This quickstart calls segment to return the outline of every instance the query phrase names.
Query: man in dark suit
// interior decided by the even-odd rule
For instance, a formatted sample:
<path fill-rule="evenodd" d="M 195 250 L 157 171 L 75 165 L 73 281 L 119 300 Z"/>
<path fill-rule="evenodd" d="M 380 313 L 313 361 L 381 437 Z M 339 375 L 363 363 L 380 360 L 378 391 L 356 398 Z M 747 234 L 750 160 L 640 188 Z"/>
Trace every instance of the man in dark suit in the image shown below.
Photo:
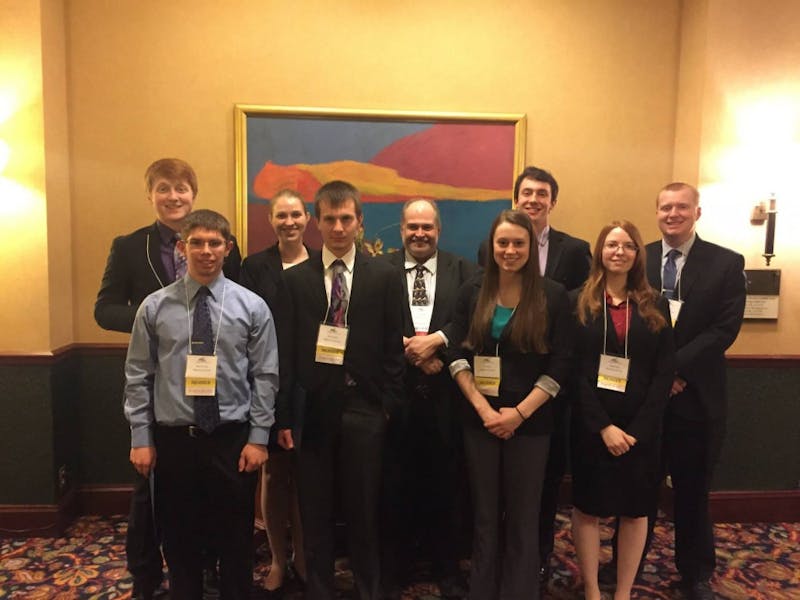
<path fill-rule="evenodd" d="M 333 515 L 335 490 L 340 490 L 355 588 L 361 600 L 378 600 L 380 592 L 378 528 L 378 506 L 383 442 L 387 421 L 398 409 L 403 399 L 402 286 L 389 264 L 359 254 L 354 243 L 363 221 L 359 191 L 346 181 L 332 181 L 322 186 L 315 196 L 315 211 L 323 241 L 322 253 L 284 272 L 291 300 L 288 320 L 293 344 L 288 371 L 291 388 L 293 427 L 279 432 L 279 444 L 288 449 L 298 442 L 299 495 L 304 532 L 307 572 L 306 596 L 307 600 L 331 600 L 335 597 Z"/>
<path fill-rule="evenodd" d="M 516 180 L 514 188 L 514 208 L 525 212 L 531 220 L 536 237 L 540 269 L 542 275 L 563 285 L 569 291 L 581 287 L 588 276 L 591 262 L 591 252 L 588 242 L 552 228 L 549 224 L 549 217 L 557 203 L 559 188 L 557 181 L 549 171 L 533 166 L 527 166 Z M 569 418 L 568 411 L 570 390 L 567 384 L 554 402 L 554 428 L 551 440 L 542 493 L 539 530 L 540 542 L 540 579 L 543 585 L 549 580 L 550 558 L 554 545 L 554 527 L 561 481 L 566 469 L 568 441 L 567 433 Z M 481 266 L 485 266 L 489 251 L 489 241 L 485 240 L 479 248 L 478 261 Z"/>
<path fill-rule="evenodd" d="M 458 579 L 459 527 L 467 521 L 459 522 L 461 504 L 458 499 L 462 469 L 460 423 L 456 404 L 461 398 L 447 370 L 443 370 L 443 353 L 451 333 L 452 312 L 460 286 L 478 271 L 472 262 L 437 248 L 441 225 L 438 208 L 432 200 L 409 200 L 402 209 L 401 234 L 404 250 L 379 257 L 392 265 L 403 288 L 403 338 L 406 362 L 405 386 L 407 402 L 405 410 L 389 423 L 384 471 L 385 482 L 383 503 L 384 523 L 382 574 L 387 598 L 399 598 L 402 579 L 401 570 L 410 567 L 414 546 L 430 549 L 433 570 L 443 598 L 460 597 L 465 592 Z"/>
<path fill-rule="evenodd" d="M 695 224 L 701 213 L 698 190 L 686 183 L 670 183 L 657 196 L 657 217 L 662 240 L 646 245 L 649 282 L 669 299 L 674 328 L 677 366 L 664 423 L 664 441 L 665 457 L 674 492 L 675 558 L 685 592 L 689 600 L 703 600 L 715 598 L 709 583 L 716 565 L 713 532 L 708 503 L 711 480 L 724 437 L 726 413 L 726 370 L 725 351 L 736 339 L 742 323 L 746 293 L 743 257 L 733 251 L 700 239 L 695 232 Z"/>
<path fill-rule="evenodd" d="M 145 193 L 156 214 L 156 222 L 113 240 L 94 310 L 95 321 L 104 329 L 130 333 L 138 307 L 146 296 L 172 283 L 186 273 L 186 260 L 175 247 L 185 217 L 191 212 L 198 189 L 197 176 L 189 164 L 179 159 L 168 158 L 155 161 L 147 169 L 145 175 Z M 134 579 L 133 598 L 150 598 L 161 593 L 162 559 L 152 517 L 150 486 L 147 478 L 138 477 L 132 499 L 126 543 L 128 567 Z M 226 278 L 237 282 L 241 260 L 239 249 L 234 240 L 232 250 L 223 265 Z"/>

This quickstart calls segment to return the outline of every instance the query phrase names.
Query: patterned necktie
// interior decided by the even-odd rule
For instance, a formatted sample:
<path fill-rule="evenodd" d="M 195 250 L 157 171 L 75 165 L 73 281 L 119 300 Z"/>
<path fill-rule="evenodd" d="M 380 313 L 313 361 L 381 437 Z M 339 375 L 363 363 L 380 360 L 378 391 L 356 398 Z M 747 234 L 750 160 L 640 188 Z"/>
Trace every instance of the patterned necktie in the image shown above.
<path fill-rule="evenodd" d="M 676 299 L 676 293 L 677 271 L 676 259 L 683 253 L 676 249 L 671 249 L 667 255 L 667 259 L 664 265 L 662 283 L 663 294 L 669 299 Z"/>
<path fill-rule="evenodd" d="M 197 291 L 193 320 L 191 345 L 193 355 L 213 355 L 214 349 L 213 335 L 210 311 L 208 304 L 208 297 L 211 291 L 204 286 Z M 194 396 L 195 424 L 208 433 L 212 432 L 219 424 L 220 416 L 217 395 L 212 396 Z"/>
<path fill-rule="evenodd" d="M 412 306 L 427 306 L 429 303 L 424 276 L 426 269 L 423 265 L 418 265 L 415 267 L 416 271 L 413 283 L 412 296 Z"/>
<path fill-rule="evenodd" d="M 337 259 L 332 264 L 332 281 L 330 303 L 325 323 L 343 327 L 346 323 L 346 315 L 348 304 L 348 292 L 347 285 L 344 274 L 345 268 L 345 264 L 341 259 Z"/>
<path fill-rule="evenodd" d="M 186 256 L 179 250 L 177 243 L 180 239 L 180 234 L 176 232 L 174 235 L 175 242 L 173 246 L 173 262 L 175 274 L 175 280 L 181 279 L 185 275 L 187 268 Z"/>

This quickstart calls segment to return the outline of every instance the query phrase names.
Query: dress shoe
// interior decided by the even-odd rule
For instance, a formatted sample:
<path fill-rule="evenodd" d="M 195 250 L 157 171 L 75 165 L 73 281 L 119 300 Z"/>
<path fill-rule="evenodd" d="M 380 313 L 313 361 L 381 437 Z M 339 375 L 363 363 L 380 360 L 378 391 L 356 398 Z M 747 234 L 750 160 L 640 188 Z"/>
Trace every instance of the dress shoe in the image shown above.
<path fill-rule="evenodd" d="M 716 597 L 708 581 L 696 581 L 684 586 L 684 592 L 688 599 L 689 600 L 714 600 Z"/>

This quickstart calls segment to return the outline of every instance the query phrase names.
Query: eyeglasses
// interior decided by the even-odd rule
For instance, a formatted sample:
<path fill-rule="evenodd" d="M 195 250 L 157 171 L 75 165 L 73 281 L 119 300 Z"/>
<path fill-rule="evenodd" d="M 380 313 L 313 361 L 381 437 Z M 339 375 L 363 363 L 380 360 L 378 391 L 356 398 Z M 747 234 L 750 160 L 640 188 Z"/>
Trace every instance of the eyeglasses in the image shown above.
<path fill-rule="evenodd" d="M 207 244 L 212 250 L 219 249 L 225 245 L 225 240 L 219 239 L 214 239 L 204 240 L 196 238 L 188 238 L 190 239 L 186 242 L 189 248 L 193 250 L 197 250 L 204 249 Z"/>
<path fill-rule="evenodd" d="M 639 250 L 635 243 L 629 242 L 624 242 L 622 243 L 615 241 L 604 242 L 604 249 L 609 251 L 613 253 L 622 248 L 624 252 L 629 253 L 635 253 Z"/>

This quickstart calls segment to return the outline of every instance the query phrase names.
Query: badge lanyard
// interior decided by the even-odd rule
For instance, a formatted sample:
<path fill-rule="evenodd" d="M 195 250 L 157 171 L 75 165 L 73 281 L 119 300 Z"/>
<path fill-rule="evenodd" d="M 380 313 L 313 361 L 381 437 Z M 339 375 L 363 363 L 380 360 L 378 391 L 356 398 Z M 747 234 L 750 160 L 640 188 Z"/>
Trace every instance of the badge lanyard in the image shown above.
<path fill-rule="evenodd" d="M 224 310 L 224 303 L 227 286 L 227 284 L 223 284 L 222 296 L 220 306 L 220 315 L 219 315 L 217 331 L 215 336 L 214 343 L 213 355 L 216 356 L 217 345 L 221 327 L 221 323 Z M 189 305 L 188 289 L 185 285 L 185 290 L 187 314 L 187 319 L 189 335 L 189 354 L 192 354 L 192 347 L 191 343 L 192 335 L 192 320 Z"/>
<path fill-rule="evenodd" d="M 474 372 L 473 376 L 478 391 L 485 395 L 496 397 L 499 396 L 499 388 L 501 380 L 501 359 L 499 356 L 499 339 L 495 349 L 495 356 L 475 355 L 473 363 Z M 513 319 L 517 307 L 514 307 L 507 323 Z"/>
<path fill-rule="evenodd" d="M 214 340 L 213 352 L 212 356 L 204 355 L 193 355 L 192 350 L 192 320 L 189 309 L 188 289 L 185 285 L 186 302 L 189 337 L 185 376 L 185 392 L 187 396 L 215 396 L 216 390 L 217 358 L 216 354 L 218 341 L 221 328 L 221 323 L 224 310 L 224 302 L 227 285 L 224 283 L 222 295 L 216 336 Z M 197 311 L 197 301 L 195 308 Z"/>
<path fill-rule="evenodd" d="M 597 387 L 603 389 L 620 392 L 624 392 L 626 388 L 630 361 L 628 358 L 628 338 L 630 326 L 629 309 L 630 311 L 630 298 L 628 294 L 626 298 L 624 357 L 611 356 L 607 354 L 608 313 L 606 305 L 603 307 L 604 323 L 603 352 L 600 357 L 597 381 Z"/>

